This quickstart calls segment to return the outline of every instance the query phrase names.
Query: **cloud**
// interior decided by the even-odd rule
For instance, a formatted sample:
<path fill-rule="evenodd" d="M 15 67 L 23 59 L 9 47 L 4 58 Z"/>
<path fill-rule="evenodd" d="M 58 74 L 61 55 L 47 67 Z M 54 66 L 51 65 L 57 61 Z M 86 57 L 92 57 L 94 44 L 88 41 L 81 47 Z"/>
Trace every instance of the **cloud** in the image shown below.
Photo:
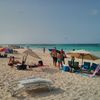
<path fill-rule="evenodd" d="M 94 16 L 98 15 L 99 13 L 100 12 L 96 9 L 92 9 L 94 10 L 91 10 L 91 15 Z"/>

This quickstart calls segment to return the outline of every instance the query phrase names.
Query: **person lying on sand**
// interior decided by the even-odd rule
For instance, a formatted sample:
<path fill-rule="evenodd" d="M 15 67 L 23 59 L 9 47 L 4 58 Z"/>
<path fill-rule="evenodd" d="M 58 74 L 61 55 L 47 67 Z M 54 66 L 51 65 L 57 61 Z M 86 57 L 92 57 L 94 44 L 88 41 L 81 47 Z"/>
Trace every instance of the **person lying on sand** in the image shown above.
<path fill-rule="evenodd" d="M 37 62 L 39 63 L 37 64 L 35 63 L 31 65 L 27 65 L 30 67 L 28 68 L 40 67 L 44 66 L 48 66 L 49 65 L 44 65 L 42 60 Z"/>

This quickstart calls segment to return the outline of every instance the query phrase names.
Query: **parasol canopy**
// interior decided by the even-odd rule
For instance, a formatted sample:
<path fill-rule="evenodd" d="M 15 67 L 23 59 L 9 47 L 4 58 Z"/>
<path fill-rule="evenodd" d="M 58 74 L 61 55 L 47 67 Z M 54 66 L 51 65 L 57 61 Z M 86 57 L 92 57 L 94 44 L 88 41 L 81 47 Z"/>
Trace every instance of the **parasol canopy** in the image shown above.
<path fill-rule="evenodd" d="M 0 52 L 5 52 L 6 48 L 0 48 Z"/>
<path fill-rule="evenodd" d="M 77 58 L 82 59 L 82 65 L 83 63 L 83 59 L 90 60 L 95 60 L 100 59 L 100 58 L 85 50 L 74 50 L 76 51 L 71 51 L 67 53 L 68 55 L 73 56 Z"/>
<path fill-rule="evenodd" d="M 25 50 L 23 53 L 27 55 L 26 56 L 30 55 L 31 56 L 38 59 L 41 59 L 37 54 L 30 49 Z"/>

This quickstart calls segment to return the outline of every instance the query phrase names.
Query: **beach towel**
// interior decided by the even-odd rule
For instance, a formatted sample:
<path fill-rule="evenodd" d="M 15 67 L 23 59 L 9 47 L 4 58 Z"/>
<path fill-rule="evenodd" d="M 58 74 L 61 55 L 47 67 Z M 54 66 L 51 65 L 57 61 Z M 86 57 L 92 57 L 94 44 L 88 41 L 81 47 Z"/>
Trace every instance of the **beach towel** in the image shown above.
<path fill-rule="evenodd" d="M 84 73 L 74 72 L 77 74 L 83 77 L 90 77 L 90 74 Z M 93 78 L 95 78 L 94 76 Z"/>

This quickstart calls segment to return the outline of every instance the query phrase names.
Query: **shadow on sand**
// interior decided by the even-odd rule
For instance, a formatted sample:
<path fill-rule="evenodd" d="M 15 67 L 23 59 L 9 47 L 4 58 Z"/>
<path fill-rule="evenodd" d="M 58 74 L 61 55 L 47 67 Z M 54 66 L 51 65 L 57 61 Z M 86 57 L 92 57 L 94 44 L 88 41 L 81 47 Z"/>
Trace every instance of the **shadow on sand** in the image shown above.
<path fill-rule="evenodd" d="M 50 68 L 42 68 L 43 72 L 45 72 L 50 74 L 54 74 L 60 71 L 58 69 Z"/>
<path fill-rule="evenodd" d="M 53 88 L 51 91 L 47 88 L 42 88 L 34 90 L 26 91 L 27 95 L 23 96 L 25 95 L 15 96 L 15 98 L 17 98 L 19 100 L 25 100 L 23 99 L 27 100 L 25 99 L 30 97 L 31 99 L 33 97 L 37 99 L 39 98 L 51 96 L 51 95 L 55 96 L 61 94 L 65 93 L 64 92 L 64 90 L 60 88 Z"/>

